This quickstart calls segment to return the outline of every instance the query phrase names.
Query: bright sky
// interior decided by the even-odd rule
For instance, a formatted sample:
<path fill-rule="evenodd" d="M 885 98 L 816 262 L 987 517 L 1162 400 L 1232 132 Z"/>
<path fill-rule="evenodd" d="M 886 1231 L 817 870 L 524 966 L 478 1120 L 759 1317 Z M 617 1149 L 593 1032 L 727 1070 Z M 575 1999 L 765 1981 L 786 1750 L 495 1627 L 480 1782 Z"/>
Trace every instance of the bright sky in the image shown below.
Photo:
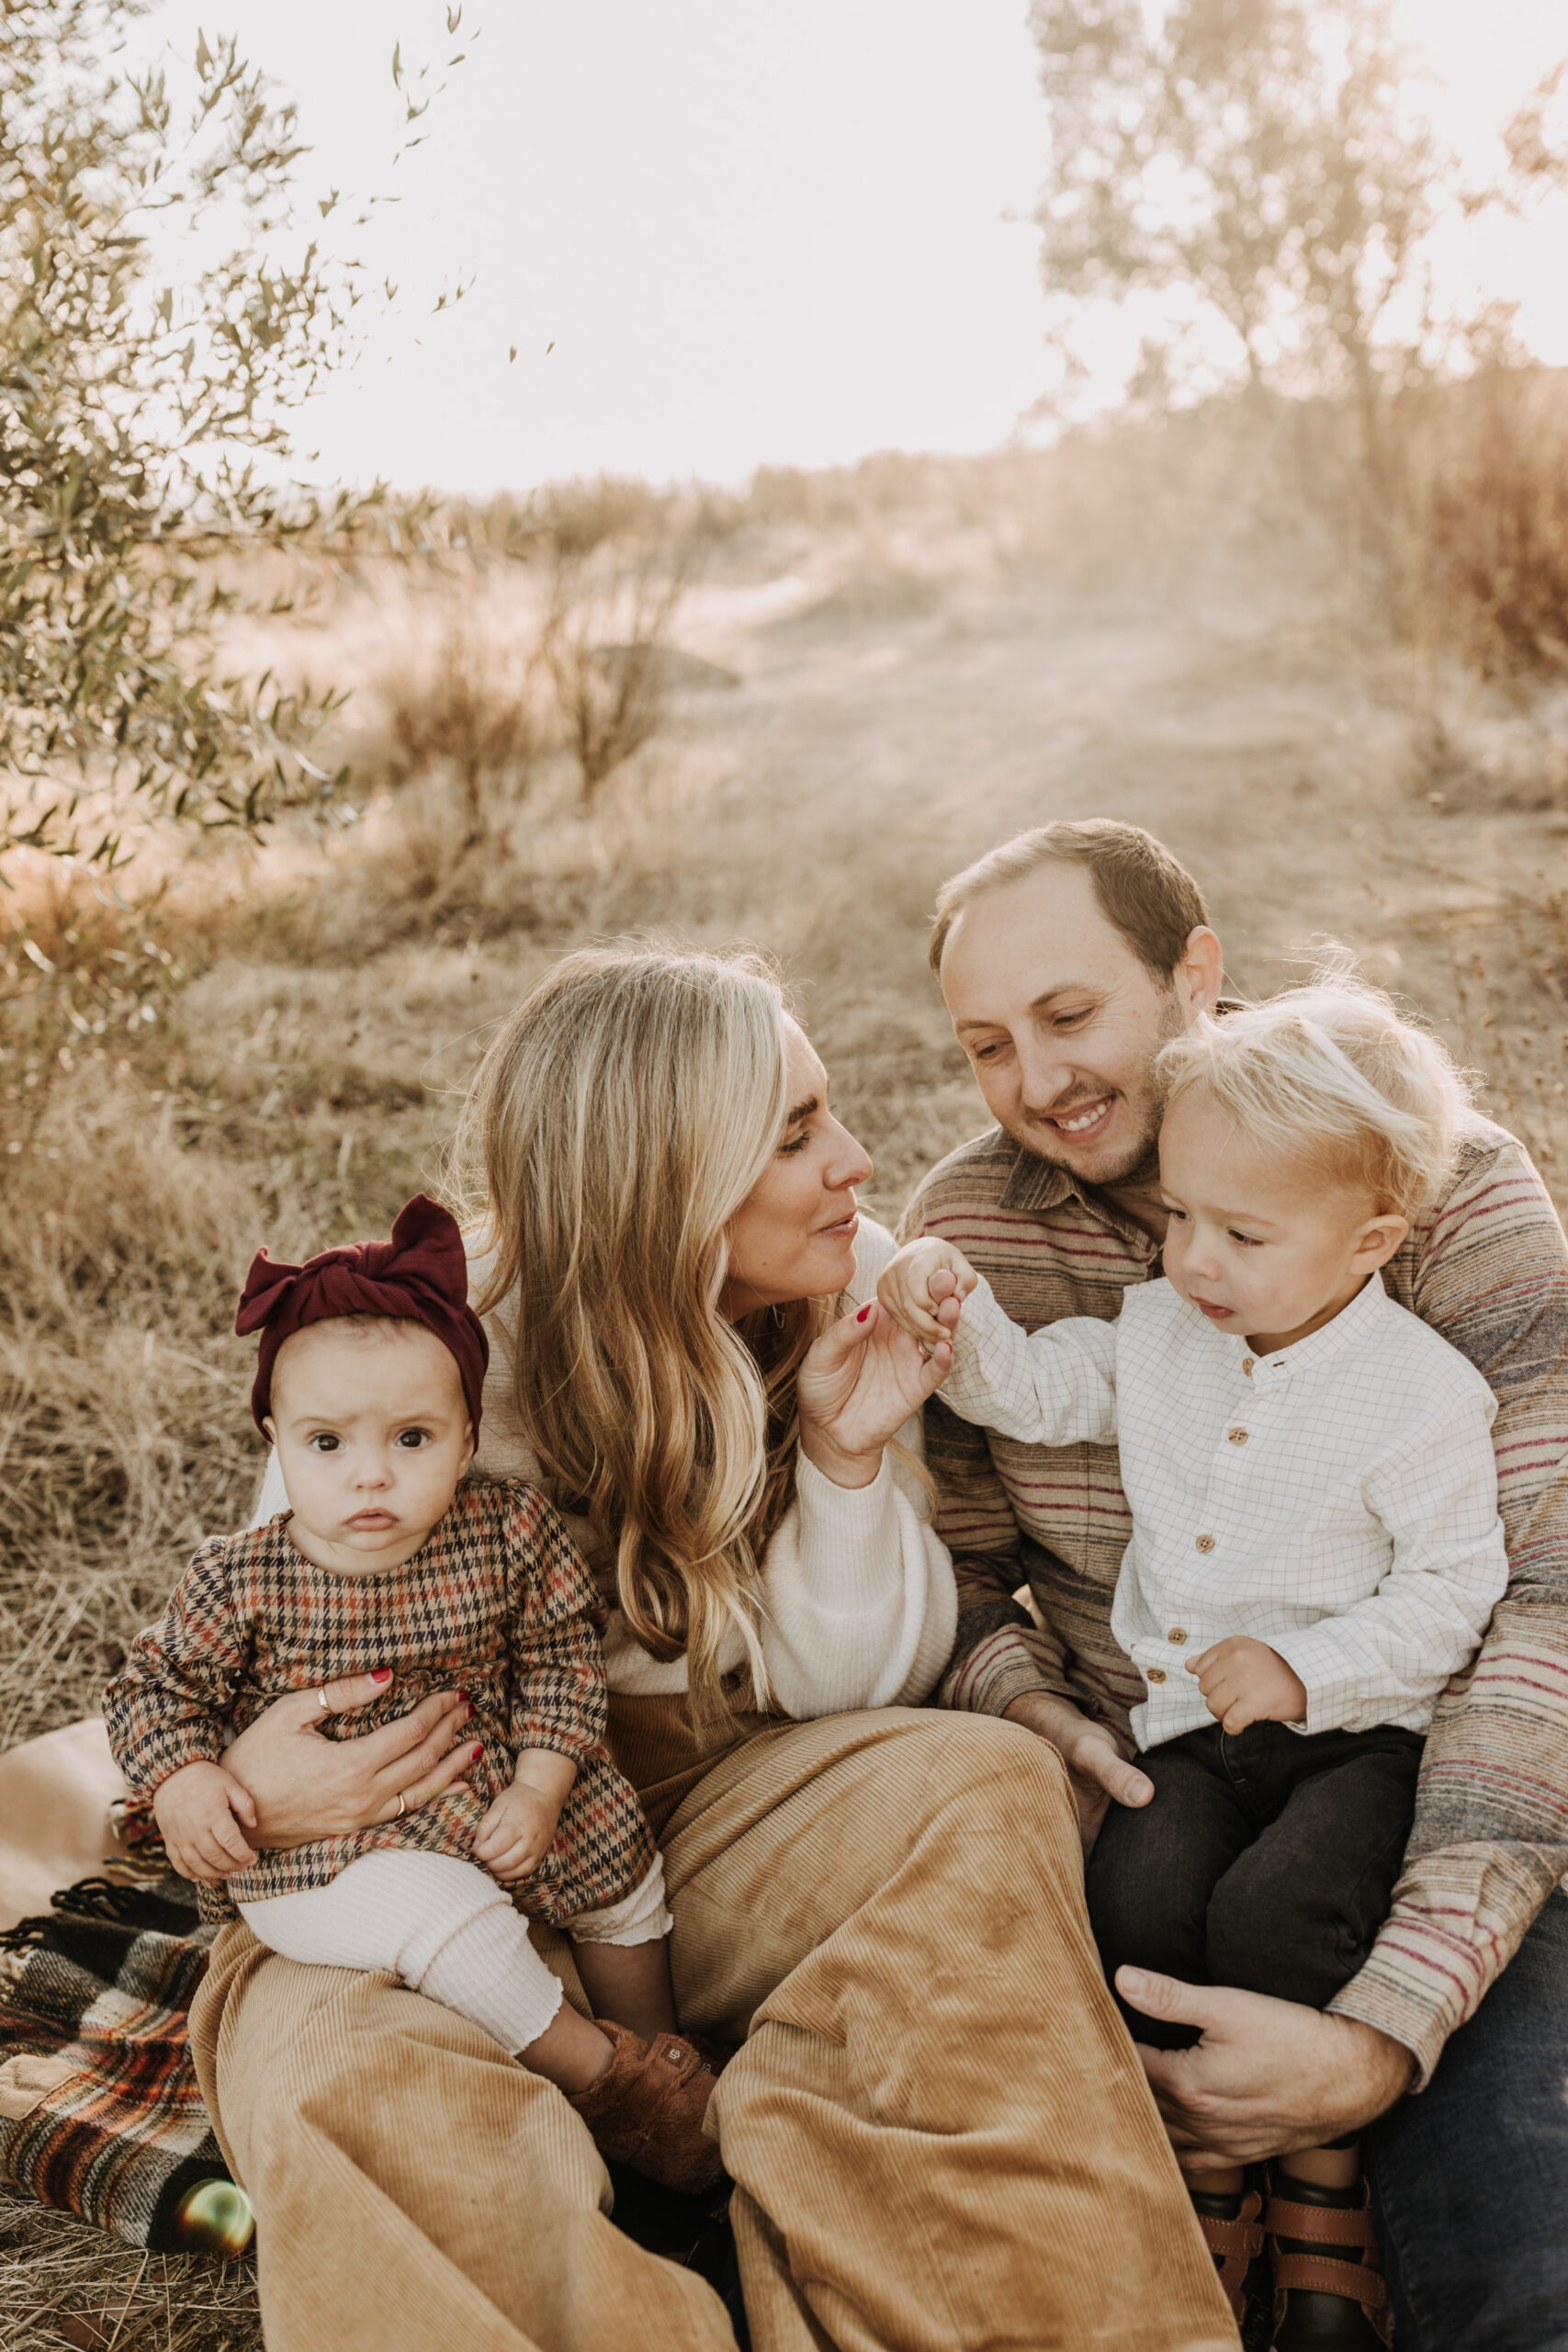
<path fill-rule="evenodd" d="M 446 0 L 169 0 L 152 21 L 177 58 L 192 56 L 197 28 L 229 32 L 300 107 L 306 190 L 399 191 L 359 249 L 400 285 L 390 315 L 372 323 L 358 368 L 318 398 L 302 437 L 323 476 L 477 491 L 600 470 L 737 481 L 761 462 L 822 465 L 888 447 L 970 451 L 999 443 L 1043 386 L 1043 309 L 1029 216 L 1046 138 L 1022 0 L 466 0 L 458 36 L 446 36 Z M 1399 0 L 1406 28 L 1431 54 L 1448 135 L 1476 154 L 1541 68 L 1568 46 L 1562 0 Z M 1529 339 L 1543 356 L 1568 362 L 1568 284 L 1561 210 L 1554 228 L 1477 233 L 1449 258 L 1455 274 L 1523 299 Z M 394 42 L 413 67 L 468 51 L 421 124 L 426 142 L 391 167 L 402 119 L 389 69 Z M 438 290 L 471 275 L 474 287 L 452 315 L 430 316 Z"/>

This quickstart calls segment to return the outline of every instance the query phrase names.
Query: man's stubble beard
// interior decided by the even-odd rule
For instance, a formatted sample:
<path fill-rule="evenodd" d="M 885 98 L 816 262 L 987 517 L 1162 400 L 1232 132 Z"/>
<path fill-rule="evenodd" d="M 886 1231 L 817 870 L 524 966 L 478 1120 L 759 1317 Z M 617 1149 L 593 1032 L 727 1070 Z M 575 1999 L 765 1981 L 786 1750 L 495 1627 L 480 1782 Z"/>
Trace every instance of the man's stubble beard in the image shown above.
<path fill-rule="evenodd" d="M 1155 1075 L 1155 1063 L 1163 1046 L 1186 1032 L 1172 985 L 1167 989 L 1160 1026 L 1156 1042 L 1138 1078 L 1138 1095 L 1145 1106 L 1140 1135 L 1121 1161 L 1089 1178 L 1081 1173 L 1064 1151 L 1052 1151 L 1037 1138 L 1055 1132 L 1045 1121 L 1032 1124 L 1029 1133 L 1008 1130 L 1021 1148 L 1048 1165 L 1100 1192 L 1153 1188 L 1158 1181 L 1158 1137 L 1163 1111 L 1163 1095 Z M 1134 1097 L 1118 1089 L 1118 1100 L 1130 1104 Z"/>

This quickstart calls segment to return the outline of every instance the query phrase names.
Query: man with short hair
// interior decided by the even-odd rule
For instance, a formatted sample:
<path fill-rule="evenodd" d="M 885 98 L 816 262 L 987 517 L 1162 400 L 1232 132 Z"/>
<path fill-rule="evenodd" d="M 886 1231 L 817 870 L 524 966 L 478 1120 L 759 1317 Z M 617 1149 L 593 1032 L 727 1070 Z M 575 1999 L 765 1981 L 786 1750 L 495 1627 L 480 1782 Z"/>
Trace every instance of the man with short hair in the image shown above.
<path fill-rule="evenodd" d="M 1568 2345 L 1568 1242 L 1545 1189 L 1517 1138 L 1479 1118 L 1465 1136 L 1447 1198 L 1422 1217 L 1383 1274 L 1388 1291 L 1469 1357 L 1498 1397 L 1495 1439 L 1511 1580 L 1475 1666 L 1441 1701 L 1426 1751 L 1404 1870 L 1371 1958 L 1324 2014 L 1234 1989 L 1187 1987 L 1147 1975 L 1134 2006 L 1203 2034 L 1192 2050 L 1143 2054 L 1173 2142 L 1190 2176 L 1327 2142 L 1383 2118 L 1367 2142 L 1401 2352 L 1529 2352 Z M 1223 957 L 1195 881 L 1148 833 L 1108 820 L 1047 826 L 1006 843 L 942 886 L 931 960 L 996 1127 L 932 1169 L 912 1198 L 899 1237 L 935 1233 L 959 1245 L 1026 1330 L 1073 1314 L 1114 1318 L 1126 1286 L 1158 1276 L 1166 1218 L 1158 1186 L 1156 1057 L 1162 1044 L 1219 1004 Z M 1110 1634 L 1111 1594 L 1131 1527 L 1113 1448 L 1035 1448 L 960 1422 L 936 1397 L 927 1408 L 927 1449 L 960 1588 L 960 1626 L 942 1702 L 1010 1718 L 1058 1747 L 1071 1772 L 1089 1844 L 1109 1804 L 1145 1804 L 1153 1788 L 1130 1759 L 1129 1710 L 1147 1692 Z M 1011 1597 L 1027 1583 L 1032 1612 Z"/>

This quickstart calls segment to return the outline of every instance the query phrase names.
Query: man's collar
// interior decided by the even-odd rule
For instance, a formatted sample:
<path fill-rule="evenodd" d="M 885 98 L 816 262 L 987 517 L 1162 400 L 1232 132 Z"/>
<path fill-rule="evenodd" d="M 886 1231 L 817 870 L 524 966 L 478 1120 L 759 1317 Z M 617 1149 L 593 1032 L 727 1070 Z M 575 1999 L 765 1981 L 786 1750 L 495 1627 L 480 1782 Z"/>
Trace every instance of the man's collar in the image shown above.
<path fill-rule="evenodd" d="M 1140 1259 L 1152 1260 L 1159 1256 L 1159 1245 L 1095 1187 L 1083 1184 L 1069 1170 L 1045 1160 L 1015 1142 L 1013 1164 L 1000 1196 L 999 1206 L 1041 1216 L 1071 1200 L 1132 1246 Z"/>
<path fill-rule="evenodd" d="M 1067 1170 L 1045 1160 L 1015 1142 L 1013 1165 L 1001 1195 L 1000 1206 L 1032 1212 L 1052 1209 L 1070 1195 L 1077 1197 L 1077 1190 Z"/>

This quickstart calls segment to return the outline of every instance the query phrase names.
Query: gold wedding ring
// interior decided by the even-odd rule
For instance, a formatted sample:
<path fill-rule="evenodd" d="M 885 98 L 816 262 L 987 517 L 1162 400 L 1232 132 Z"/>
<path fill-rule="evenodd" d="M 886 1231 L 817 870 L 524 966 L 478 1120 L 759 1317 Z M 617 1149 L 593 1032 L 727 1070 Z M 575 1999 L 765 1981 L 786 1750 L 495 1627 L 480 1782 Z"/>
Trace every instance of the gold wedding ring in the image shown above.
<path fill-rule="evenodd" d="M 398 1814 L 397 1818 L 402 1818 L 407 1811 L 405 1795 L 400 1792 L 398 1802 Z"/>
<path fill-rule="evenodd" d="M 317 1690 L 317 1695 L 321 1708 L 325 1713 L 333 1712 L 328 1702 L 324 1687 Z"/>

